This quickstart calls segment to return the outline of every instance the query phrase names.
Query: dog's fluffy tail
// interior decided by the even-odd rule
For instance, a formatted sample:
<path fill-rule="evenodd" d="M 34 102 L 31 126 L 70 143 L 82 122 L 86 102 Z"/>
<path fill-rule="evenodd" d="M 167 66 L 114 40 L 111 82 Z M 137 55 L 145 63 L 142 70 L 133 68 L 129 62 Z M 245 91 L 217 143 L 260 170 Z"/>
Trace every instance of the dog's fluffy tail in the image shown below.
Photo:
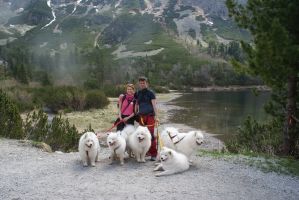
<path fill-rule="evenodd" d="M 128 136 L 132 134 L 135 130 L 135 127 L 132 125 L 126 125 L 125 127 L 121 132 L 121 134 L 124 134 Z"/>

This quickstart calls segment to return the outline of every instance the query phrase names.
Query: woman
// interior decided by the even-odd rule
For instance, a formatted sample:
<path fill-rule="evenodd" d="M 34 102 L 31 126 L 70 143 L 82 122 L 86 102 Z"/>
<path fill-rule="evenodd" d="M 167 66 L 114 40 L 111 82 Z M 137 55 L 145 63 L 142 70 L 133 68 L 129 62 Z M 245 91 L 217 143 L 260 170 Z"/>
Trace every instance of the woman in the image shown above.
<path fill-rule="evenodd" d="M 126 87 L 126 94 L 121 94 L 119 97 L 118 103 L 119 107 L 119 116 L 115 123 L 118 123 L 120 120 L 124 122 L 122 122 L 117 125 L 117 130 L 123 130 L 123 129 L 127 123 L 128 124 L 134 125 L 134 115 L 135 117 L 134 109 L 136 101 L 134 97 L 135 89 L 134 85 L 132 84 L 127 84 Z"/>

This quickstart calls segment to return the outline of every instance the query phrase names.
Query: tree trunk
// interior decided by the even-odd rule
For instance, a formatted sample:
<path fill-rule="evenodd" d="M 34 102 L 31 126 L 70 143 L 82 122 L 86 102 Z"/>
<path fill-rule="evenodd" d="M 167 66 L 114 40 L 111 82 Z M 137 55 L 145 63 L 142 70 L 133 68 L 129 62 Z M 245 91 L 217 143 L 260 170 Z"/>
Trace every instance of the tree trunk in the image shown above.
<path fill-rule="evenodd" d="M 287 98 L 286 113 L 285 124 L 283 132 L 284 140 L 284 154 L 286 155 L 290 155 L 294 153 L 295 151 L 296 122 L 294 118 L 296 111 L 296 103 L 297 83 L 297 75 L 298 74 L 294 73 L 288 76 L 287 90 Z"/>

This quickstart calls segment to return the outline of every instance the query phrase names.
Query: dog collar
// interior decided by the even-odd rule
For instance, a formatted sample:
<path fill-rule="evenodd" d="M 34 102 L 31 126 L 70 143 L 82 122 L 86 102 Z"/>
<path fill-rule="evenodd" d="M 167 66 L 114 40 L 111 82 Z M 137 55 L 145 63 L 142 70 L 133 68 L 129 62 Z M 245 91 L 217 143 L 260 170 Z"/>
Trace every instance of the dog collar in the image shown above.
<path fill-rule="evenodd" d="M 175 142 L 174 141 L 174 145 L 175 145 L 182 141 L 185 137 L 186 136 L 183 137 L 179 140 Z"/>

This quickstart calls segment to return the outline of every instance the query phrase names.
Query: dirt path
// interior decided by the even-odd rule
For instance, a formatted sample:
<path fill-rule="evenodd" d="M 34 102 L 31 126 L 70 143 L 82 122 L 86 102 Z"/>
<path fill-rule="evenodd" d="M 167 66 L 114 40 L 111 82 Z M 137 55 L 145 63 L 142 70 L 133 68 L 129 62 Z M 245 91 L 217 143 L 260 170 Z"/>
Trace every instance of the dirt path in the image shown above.
<path fill-rule="evenodd" d="M 80 162 L 78 153 L 45 153 L 38 149 L 24 145 L 14 140 L 0 139 L 0 199 L 70 199 L 74 200 L 91 199 L 181 199 L 195 200 L 202 199 L 210 200 L 215 199 L 273 199 L 298 199 L 299 193 L 299 179 L 288 176 L 278 175 L 274 173 L 264 173 L 254 168 L 244 165 L 234 164 L 230 162 L 208 157 L 195 157 L 195 166 L 192 166 L 190 170 L 184 173 L 165 177 L 155 177 L 152 171 L 154 167 L 152 162 L 148 161 L 145 165 L 137 163 L 133 160 L 127 160 L 124 166 L 121 166 L 117 163 L 109 165 L 107 160 L 108 152 L 104 147 L 101 153 L 101 161 L 97 163 L 96 167 L 83 167 Z"/>

